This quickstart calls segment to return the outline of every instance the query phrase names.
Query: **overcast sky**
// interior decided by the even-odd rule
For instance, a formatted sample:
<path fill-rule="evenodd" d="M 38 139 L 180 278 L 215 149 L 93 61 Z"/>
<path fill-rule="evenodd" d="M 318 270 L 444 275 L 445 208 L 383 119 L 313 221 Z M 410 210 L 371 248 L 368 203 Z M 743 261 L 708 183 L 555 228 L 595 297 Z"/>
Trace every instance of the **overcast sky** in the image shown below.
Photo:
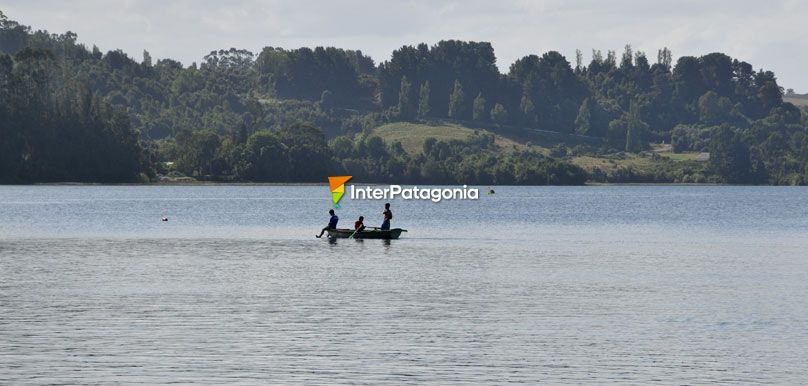
<path fill-rule="evenodd" d="M 720 51 L 749 62 L 755 67 L 774 71 L 783 87 L 808 93 L 808 1 L 792 0 L 749 1 L 697 0 L 670 1 L 596 0 L 556 0 L 436 1 L 244 0 L 224 1 L 202 0 L 126 0 L 122 1 L 82 0 L 65 1 L 3 0 L 0 7 L 8 17 L 38 29 L 60 32 L 70 30 L 77 33 L 81 42 L 98 45 L 102 50 L 121 48 L 139 61 L 144 48 L 155 58 L 172 58 L 190 64 L 214 49 L 234 47 L 245 48 L 257 53 L 264 46 L 291 48 L 322 45 L 361 50 L 379 62 L 389 59 L 391 52 L 398 47 L 423 42 L 433 44 L 442 39 L 457 39 L 493 42 L 500 69 L 505 71 L 514 60 L 527 54 L 558 50 L 573 62 L 576 47 L 583 50 L 588 63 L 592 48 L 621 50 L 626 43 L 645 52 L 654 62 L 657 48 L 670 47 L 675 57 Z"/>

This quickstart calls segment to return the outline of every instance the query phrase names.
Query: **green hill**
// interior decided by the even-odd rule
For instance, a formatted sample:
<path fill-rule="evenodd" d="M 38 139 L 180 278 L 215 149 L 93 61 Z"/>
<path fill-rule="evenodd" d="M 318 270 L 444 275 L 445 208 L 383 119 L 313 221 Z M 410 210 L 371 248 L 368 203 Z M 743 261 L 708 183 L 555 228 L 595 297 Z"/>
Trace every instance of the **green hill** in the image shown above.
<path fill-rule="evenodd" d="M 392 143 L 396 141 L 401 142 L 403 148 L 410 154 L 417 154 L 422 152 L 424 141 L 428 138 L 433 138 L 444 141 L 455 140 L 466 140 L 477 133 L 482 134 L 493 134 L 495 138 L 495 143 L 500 146 L 503 150 L 522 149 L 529 147 L 524 143 L 521 143 L 514 140 L 487 130 L 481 129 L 474 129 L 457 124 L 451 123 L 436 123 L 432 124 L 422 123 L 397 122 L 383 125 L 373 130 L 370 134 L 378 136 L 388 143 Z M 546 149 L 534 146 L 534 150 L 546 151 Z"/>
<path fill-rule="evenodd" d="M 793 95 L 789 96 L 786 96 L 783 98 L 784 102 L 788 102 L 793 104 L 797 106 L 806 107 L 808 107 L 808 95 Z"/>
<path fill-rule="evenodd" d="M 531 149 L 547 155 L 551 155 L 551 148 L 562 145 L 569 151 L 567 155 L 554 155 L 559 158 L 581 167 L 589 173 L 600 171 L 610 176 L 620 175 L 631 176 L 630 181 L 653 181 L 661 170 L 677 171 L 682 169 L 681 176 L 696 173 L 701 169 L 701 163 L 696 161 L 699 152 L 672 153 L 669 145 L 654 145 L 652 150 L 637 154 L 620 152 L 612 153 L 598 153 L 598 143 L 580 140 L 576 137 L 557 134 L 549 136 L 539 132 L 529 136 L 515 137 L 485 129 L 468 127 L 460 124 L 444 122 L 424 123 L 397 122 L 382 125 L 372 130 L 370 135 L 379 137 L 389 144 L 398 141 L 410 155 L 422 154 L 424 141 L 429 137 L 444 141 L 455 140 L 466 140 L 477 134 L 493 135 L 496 143 L 503 152 Z M 589 143 L 586 151 L 579 153 L 571 151 L 577 145 L 583 145 Z M 691 176 L 689 182 L 696 178 Z"/>

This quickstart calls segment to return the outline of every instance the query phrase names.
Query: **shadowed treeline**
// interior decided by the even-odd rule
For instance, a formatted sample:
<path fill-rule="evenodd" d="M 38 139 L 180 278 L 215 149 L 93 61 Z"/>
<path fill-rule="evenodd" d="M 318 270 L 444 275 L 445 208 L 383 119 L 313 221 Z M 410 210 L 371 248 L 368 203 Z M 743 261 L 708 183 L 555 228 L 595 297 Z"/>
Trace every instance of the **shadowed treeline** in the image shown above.
<path fill-rule="evenodd" d="M 153 179 L 159 174 L 180 174 L 207 179 L 239 181 L 321 181 L 326 174 L 344 173 L 380 182 L 512 184 L 582 184 L 586 179 L 632 181 L 632 172 L 612 175 L 574 165 L 571 156 L 612 157 L 616 154 L 647 152 L 653 143 L 669 143 L 674 152 L 710 152 L 708 164 L 658 162 L 645 180 L 671 182 L 687 175 L 714 182 L 796 184 L 808 183 L 808 132 L 805 112 L 785 101 L 774 74 L 720 53 L 674 59 L 670 50 L 660 49 L 654 61 L 627 45 L 623 53 L 593 51 L 588 64 L 579 51 L 573 63 L 557 52 L 526 56 L 513 63 L 505 74 L 499 72 L 492 45 L 484 42 L 441 41 L 435 45 L 404 46 L 394 52 L 389 60 L 377 65 L 360 51 L 318 47 L 288 50 L 269 46 L 257 54 L 236 48 L 211 52 L 203 62 L 186 67 L 170 59 L 153 60 L 147 51 L 139 63 L 120 51 L 105 52 L 78 44 L 74 33 L 56 34 L 34 30 L 0 15 L 0 140 L 0 182 L 73 181 L 128 181 Z M 396 142 L 384 142 L 373 130 L 387 122 L 427 122 L 449 121 L 486 129 L 468 138 L 437 141 L 425 138 L 422 152 L 408 153 Z M 490 134 L 514 135 L 542 145 L 510 149 L 495 143 Z M 549 141 L 575 149 L 555 151 Z M 540 131 L 556 133 L 541 137 Z"/>

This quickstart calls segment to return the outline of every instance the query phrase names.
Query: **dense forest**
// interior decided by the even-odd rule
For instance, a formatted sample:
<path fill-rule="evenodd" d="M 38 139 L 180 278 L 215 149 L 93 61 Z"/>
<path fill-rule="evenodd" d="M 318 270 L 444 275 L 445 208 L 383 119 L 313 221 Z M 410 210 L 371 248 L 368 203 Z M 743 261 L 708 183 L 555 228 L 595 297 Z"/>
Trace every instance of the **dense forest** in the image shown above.
<path fill-rule="evenodd" d="M 0 14 L 0 183 L 62 182 L 154 182 L 161 176 L 185 176 L 201 180 L 275 182 L 323 182 L 326 175 L 347 174 L 366 182 L 492 184 L 581 184 L 587 181 L 654 182 L 692 181 L 755 184 L 808 184 L 808 111 L 783 101 L 783 92 L 773 73 L 721 53 L 674 58 L 669 49 L 659 49 L 653 64 L 646 54 L 627 45 L 622 52 L 593 50 L 588 64 L 579 50 L 572 63 L 557 51 L 525 56 L 500 73 L 491 43 L 450 40 L 398 48 L 387 61 L 378 64 L 360 51 L 326 47 L 287 49 L 268 46 L 258 53 L 233 48 L 214 51 L 189 67 L 170 59 L 154 60 L 146 50 L 137 61 L 118 49 L 106 52 L 79 44 L 75 33 L 54 34 L 33 30 Z M 638 175 L 622 169 L 610 172 L 575 165 L 571 156 L 618 159 L 632 153 L 659 159 L 651 145 L 667 143 L 674 153 L 709 152 L 708 163 L 658 162 L 651 174 Z M 465 139 L 441 140 L 426 138 L 418 152 L 406 151 L 400 142 L 382 140 L 373 129 L 391 122 L 453 122 L 476 130 Z M 556 145 L 507 149 L 494 140 L 493 134 L 524 138 L 541 138 Z"/>

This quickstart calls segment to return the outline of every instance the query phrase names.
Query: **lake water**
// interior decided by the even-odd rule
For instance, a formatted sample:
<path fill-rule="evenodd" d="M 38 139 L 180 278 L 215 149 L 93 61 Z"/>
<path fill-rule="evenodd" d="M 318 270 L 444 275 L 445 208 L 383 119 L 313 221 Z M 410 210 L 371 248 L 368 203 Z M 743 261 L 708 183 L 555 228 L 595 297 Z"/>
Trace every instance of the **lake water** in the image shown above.
<path fill-rule="evenodd" d="M 325 240 L 312 237 L 327 223 L 330 195 L 327 186 L 221 186 L 0 186 L 0 384 L 39 383 L 287 383 L 454 384 L 533 383 L 724 384 L 808 384 L 808 189 L 781 187 L 654 186 L 496 187 L 496 194 L 462 202 L 393 201 L 393 226 L 409 229 L 400 240 Z M 338 213 L 345 228 L 361 213 L 370 225 L 380 224 L 383 201 L 352 201 L 346 196 Z"/>

